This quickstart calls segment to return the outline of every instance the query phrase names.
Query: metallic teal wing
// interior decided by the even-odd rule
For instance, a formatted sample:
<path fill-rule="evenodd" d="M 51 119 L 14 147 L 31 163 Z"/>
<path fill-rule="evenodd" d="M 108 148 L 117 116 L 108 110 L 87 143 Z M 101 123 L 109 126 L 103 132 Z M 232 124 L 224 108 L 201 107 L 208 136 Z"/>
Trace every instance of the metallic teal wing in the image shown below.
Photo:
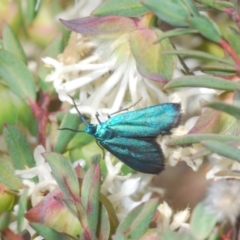
<path fill-rule="evenodd" d="M 180 118 L 180 108 L 181 108 L 180 104 L 169 103 L 165 103 L 134 111 L 123 113 L 112 117 L 108 120 L 100 124 L 100 129 L 110 129 L 117 133 L 118 136 L 135 138 L 136 137 L 155 137 L 159 135 L 163 135 L 170 134 L 171 128 L 175 127 L 179 124 Z"/>
<path fill-rule="evenodd" d="M 107 150 L 120 160 L 135 170 L 140 172 L 152 174 L 157 174 L 164 169 L 164 157 L 160 146 L 154 138 L 133 138 L 117 137 L 117 138 L 98 140 L 99 143 Z"/>

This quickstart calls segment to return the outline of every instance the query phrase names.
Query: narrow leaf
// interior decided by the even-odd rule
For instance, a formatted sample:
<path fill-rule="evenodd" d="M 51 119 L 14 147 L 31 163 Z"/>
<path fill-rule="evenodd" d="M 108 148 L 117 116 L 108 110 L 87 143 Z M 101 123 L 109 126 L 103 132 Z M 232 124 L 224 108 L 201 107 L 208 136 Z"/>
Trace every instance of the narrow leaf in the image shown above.
<path fill-rule="evenodd" d="M 218 43 L 221 39 L 221 35 L 220 31 L 215 23 L 209 18 L 203 15 L 199 16 L 193 16 L 191 17 L 187 20 L 189 24 L 200 32 L 203 36 L 212 41 Z"/>
<path fill-rule="evenodd" d="M 41 2 L 40 0 L 40 2 L 37 0 L 30 0 L 32 1 L 28 1 L 27 8 L 27 12 L 26 17 L 30 25 L 31 22 L 32 24 L 32 22 L 35 18 L 37 15 L 39 8 L 39 6 L 37 10 L 36 8 L 38 3 L 38 6 Z"/>
<path fill-rule="evenodd" d="M 44 225 L 35 223 L 32 223 L 31 226 L 40 236 L 44 237 L 45 240 L 51 240 L 55 239 L 60 240 L 72 240 L 73 238 L 63 233 L 61 233 Z"/>
<path fill-rule="evenodd" d="M 240 35 L 239 31 L 238 31 L 234 28 L 230 27 L 226 30 L 229 30 L 227 31 L 228 35 L 228 39 L 231 45 L 238 55 L 240 55 L 240 44 L 239 39 L 240 41 Z"/>
<path fill-rule="evenodd" d="M 23 62 L 11 53 L 4 50 L 0 50 L 0 76 L 11 90 L 18 96 L 23 99 L 27 98 L 32 100 L 33 102 L 36 98 L 36 92 L 35 85 L 33 77 Z"/>
<path fill-rule="evenodd" d="M 221 58 L 208 53 L 196 50 L 168 50 L 163 53 L 167 55 L 171 54 L 184 56 L 197 58 L 204 59 L 212 61 L 215 61 L 229 65 L 233 67 L 235 67 L 234 63 L 228 59 Z"/>
<path fill-rule="evenodd" d="M 102 5 L 95 10 L 94 9 L 93 15 L 98 16 L 117 15 L 128 17 L 131 17 L 138 16 L 142 15 L 148 11 L 141 3 L 141 0 L 124 0 L 120 1 L 116 0 L 106 0 L 108 1 L 104 1 Z"/>
<path fill-rule="evenodd" d="M 166 90 L 168 88 L 190 87 L 201 87 L 210 88 L 228 91 L 240 90 L 240 84 L 236 82 L 233 82 L 225 80 L 221 78 L 211 76 L 207 76 L 206 75 L 202 76 L 186 76 L 179 78 L 173 80 L 166 84 L 165 86 Z"/>
<path fill-rule="evenodd" d="M 3 132 L 5 141 L 6 141 L 7 147 L 12 161 L 14 168 L 20 170 L 28 168 L 31 168 L 35 166 L 35 161 L 31 150 L 26 140 L 22 134 L 20 133 L 16 127 L 9 125 L 5 125 Z"/>
<path fill-rule="evenodd" d="M 98 233 L 97 235 L 99 240 L 108 240 L 109 238 L 110 233 L 110 229 L 109 216 L 107 211 L 103 204 L 100 207 L 100 211 L 98 223 Z"/>
<path fill-rule="evenodd" d="M 0 159 L 0 182 L 2 183 L 10 189 L 14 191 L 18 191 L 19 189 L 23 188 L 23 185 L 19 177 L 15 175 L 15 170 L 9 158 L 5 157 L 2 157 L 2 159 Z"/>
<path fill-rule="evenodd" d="M 167 31 L 161 34 L 161 35 L 156 42 L 158 42 L 166 38 L 174 37 L 180 35 L 195 33 L 199 32 L 198 31 L 193 29 L 183 28 L 177 28 L 179 29 L 175 29 Z"/>
<path fill-rule="evenodd" d="M 190 228 L 192 233 L 195 237 L 197 239 L 202 240 L 207 238 L 213 230 L 214 226 L 217 224 L 217 220 L 218 220 L 216 215 L 210 214 L 207 213 L 205 205 L 203 203 L 199 203 L 194 209 L 191 217 L 190 224 Z"/>
<path fill-rule="evenodd" d="M 171 147 L 178 146 L 185 146 L 200 142 L 206 140 L 212 140 L 224 142 L 235 141 L 240 141 L 240 136 L 225 135 L 217 134 L 189 134 L 179 137 L 177 137 L 168 141 L 167 142 L 166 144 Z"/>
<path fill-rule="evenodd" d="M 77 18 L 79 19 L 66 20 L 60 19 L 60 22 L 66 27 L 73 31 L 78 32 L 84 34 L 91 34 L 89 35 L 102 34 L 121 33 L 123 32 L 132 31 L 136 29 L 136 27 L 135 23 L 132 19 L 124 17 L 118 16 L 113 16 L 95 17 L 89 16 L 91 17 Z"/>
<path fill-rule="evenodd" d="M 79 122 L 80 124 L 79 117 L 79 116 L 74 114 L 66 113 L 61 123 L 59 131 L 57 136 L 56 143 L 54 147 L 54 152 L 58 152 L 60 153 L 64 152 L 65 149 L 67 145 L 76 133 L 76 132 L 65 130 L 60 130 L 63 128 L 69 128 L 74 130 L 78 130 Z"/>
<path fill-rule="evenodd" d="M 105 208 L 108 214 L 108 218 L 110 219 L 110 230 L 112 236 L 115 233 L 117 228 L 119 224 L 118 218 L 117 217 L 116 212 L 114 208 L 108 198 L 104 195 L 100 193 L 100 200 L 101 204 L 105 206 Z M 101 222 L 98 223 L 101 224 Z"/>
<path fill-rule="evenodd" d="M 9 225 L 11 222 L 11 217 L 12 213 L 9 211 L 7 211 L 3 213 L 0 215 L 0 230 L 1 232 L 6 229 L 7 229 Z"/>
<path fill-rule="evenodd" d="M 83 207 L 87 210 L 88 224 L 89 222 L 90 231 L 96 233 L 98 221 L 99 200 L 100 190 L 100 182 L 101 182 L 100 178 L 101 176 L 100 167 L 99 163 L 100 159 L 99 155 L 97 155 L 93 157 L 92 162 L 90 166 L 83 179 L 82 187 L 81 192 L 82 193 L 81 197 L 83 205 Z"/>
<path fill-rule="evenodd" d="M 214 102 L 207 105 L 207 106 L 217 110 L 219 110 L 229 114 L 233 116 L 239 120 L 240 120 L 240 108 L 236 107 L 235 106 L 220 102 Z"/>
<path fill-rule="evenodd" d="M 19 199 L 18 205 L 17 222 L 17 227 L 18 233 L 21 233 L 24 229 L 23 230 L 23 225 L 25 218 L 24 220 L 24 215 L 26 211 L 27 207 L 27 203 L 28 199 L 27 189 L 24 189 L 24 190 Z"/>
<path fill-rule="evenodd" d="M 12 53 L 20 59 L 26 64 L 27 64 L 27 58 L 21 45 L 17 37 L 14 33 L 10 27 L 7 23 L 4 23 L 3 27 L 2 38 L 3 38 L 2 40 L 3 48 L 7 51 Z"/>
<path fill-rule="evenodd" d="M 120 224 L 116 232 L 117 234 L 121 234 L 125 236 L 125 238 L 138 239 L 139 239 L 148 228 L 151 221 L 157 208 L 159 201 L 159 200 L 155 198 L 156 199 L 152 199 L 145 203 L 140 205 L 131 211 L 128 215 Z"/>
<path fill-rule="evenodd" d="M 144 6 L 145 6 L 151 11 L 156 14 L 159 18 L 168 23 L 174 26 L 183 27 L 189 26 L 188 25 L 186 21 L 186 18 L 190 16 L 190 14 L 189 9 L 181 2 L 183 1 L 167 0 L 169 1 L 163 0 L 143 0 L 142 2 Z"/>
<path fill-rule="evenodd" d="M 54 177 L 56 180 L 61 190 L 67 198 L 70 198 L 74 200 L 77 199 L 80 195 L 78 180 L 77 176 L 69 160 L 65 158 L 61 155 L 57 153 L 44 153 L 43 155 L 44 157 L 48 162 L 51 167 Z"/>
<path fill-rule="evenodd" d="M 202 141 L 202 143 L 206 148 L 212 152 L 216 153 L 225 157 L 235 160 L 240 161 L 240 149 L 231 146 L 226 144 L 226 143 L 210 140 L 205 140 L 207 141 Z"/>

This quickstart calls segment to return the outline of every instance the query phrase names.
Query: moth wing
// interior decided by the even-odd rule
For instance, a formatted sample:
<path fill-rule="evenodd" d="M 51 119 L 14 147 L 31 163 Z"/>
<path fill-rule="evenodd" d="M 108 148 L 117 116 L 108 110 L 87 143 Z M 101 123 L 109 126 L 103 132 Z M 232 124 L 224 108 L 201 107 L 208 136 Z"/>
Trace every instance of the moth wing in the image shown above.
<path fill-rule="evenodd" d="M 156 141 L 156 139 L 152 138 L 141 138 L 137 139 L 133 138 L 117 137 L 118 138 L 107 139 L 103 141 L 98 142 L 107 150 L 115 156 L 120 160 L 135 170 L 140 172 L 152 174 L 157 174 L 164 169 L 164 157 L 160 145 Z"/>
<path fill-rule="evenodd" d="M 165 103 L 134 111 L 124 113 L 114 116 L 104 123 L 108 127 L 114 131 L 120 136 L 125 137 L 129 137 L 129 133 L 131 133 L 131 137 L 135 138 L 136 137 L 155 137 L 159 135 L 163 135 L 170 134 L 170 130 L 178 125 L 180 121 L 180 115 L 181 117 L 180 108 L 181 108 L 180 104 L 169 103 Z"/>

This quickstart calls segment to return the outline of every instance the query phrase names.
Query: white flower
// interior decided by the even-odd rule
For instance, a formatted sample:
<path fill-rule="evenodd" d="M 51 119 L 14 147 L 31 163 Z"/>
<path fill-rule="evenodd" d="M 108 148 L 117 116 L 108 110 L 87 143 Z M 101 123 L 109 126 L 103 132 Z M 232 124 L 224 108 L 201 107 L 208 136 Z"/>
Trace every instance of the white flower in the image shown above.
<path fill-rule="evenodd" d="M 162 84 L 155 82 L 144 77 L 139 73 L 137 64 L 130 45 L 130 35 L 132 32 L 124 29 L 116 33 L 99 34 L 90 34 L 86 35 L 73 33 L 70 39 L 68 47 L 60 57 L 60 62 L 48 57 L 43 59 L 44 63 L 54 67 L 54 71 L 46 77 L 46 81 L 52 81 L 61 101 L 67 101 L 72 104 L 72 102 L 68 95 L 77 97 L 77 102 L 80 112 L 95 117 L 96 110 L 102 112 L 109 114 L 116 111 L 125 106 L 126 102 L 134 103 L 141 99 L 138 108 L 152 105 L 158 103 L 167 102 L 168 98 L 162 90 Z M 127 20 L 119 17 L 121 22 Z M 145 31 L 150 31 L 155 34 L 153 30 L 148 29 Z M 129 19 L 128 20 L 134 25 L 133 20 Z M 122 28 L 121 23 L 118 28 Z"/>
<path fill-rule="evenodd" d="M 188 208 L 182 211 L 180 211 L 174 214 L 172 210 L 166 202 L 163 202 L 163 203 L 159 205 L 158 210 L 160 213 L 160 222 L 159 226 L 161 234 L 162 234 L 167 231 L 174 231 L 180 228 L 189 228 L 189 226 L 186 222 L 188 219 L 190 215 L 190 212 Z"/>
<path fill-rule="evenodd" d="M 46 191 L 50 191 L 54 190 L 57 186 L 57 182 L 53 179 L 49 165 L 45 160 L 41 154 L 45 152 L 45 149 L 40 145 L 39 144 L 34 151 L 34 158 L 36 163 L 36 167 L 24 170 L 16 170 L 16 175 L 20 176 L 23 180 L 23 184 L 27 187 L 28 193 L 28 195 L 32 197 L 31 198 L 32 206 L 34 206 L 39 202 L 41 201 L 43 197 L 42 193 Z M 35 178 L 33 177 L 38 177 L 38 183 L 36 183 L 30 179 Z"/>
<path fill-rule="evenodd" d="M 115 166 L 112 165 L 112 161 L 108 152 L 105 156 L 106 165 L 108 170 L 107 174 L 101 187 L 101 192 L 108 197 L 114 208 L 116 212 L 119 219 L 124 219 L 129 212 L 140 204 L 148 201 L 151 197 L 153 192 L 160 194 L 164 192 L 159 188 L 155 188 L 151 187 L 151 181 L 154 176 L 152 175 L 139 173 L 135 174 L 130 174 L 123 176 L 119 175 L 121 168 L 123 164 L 122 162 L 118 162 Z"/>
<path fill-rule="evenodd" d="M 208 189 L 207 195 L 204 201 L 205 205 L 206 203 L 207 210 L 210 214 L 214 214 L 217 215 L 219 221 L 223 223 L 227 223 L 228 221 L 232 224 L 234 224 L 239 216 L 240 216 L 240 200 L 239 202 L 240 194 L 240 181 L 236 180 L 227 180 L 223 179 L 212 183 Z"/>

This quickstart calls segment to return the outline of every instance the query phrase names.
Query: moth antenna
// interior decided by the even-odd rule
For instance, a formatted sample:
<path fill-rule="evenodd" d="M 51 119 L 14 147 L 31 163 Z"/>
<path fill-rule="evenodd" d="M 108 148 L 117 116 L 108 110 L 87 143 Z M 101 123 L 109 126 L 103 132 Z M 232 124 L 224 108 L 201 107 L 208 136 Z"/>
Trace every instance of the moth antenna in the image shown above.
<path fill-rule="evenodd" d="M 99 114 L 98 111 L 95 115 L 97 120 L 98 120 L 99 124 L 101 124 L 100 117 L 99 119 Z"/>
<path fill-rule="evenodd" d="M 111 118 L 111 116 L 124 111 L 127 111 L 131 108 L 138 104 L 142 99 L 142 96 L 138 101 L 126 108 L 124 108 L 110 114 L 108 114 L 108 118 Z"/>
<path fill-rule="evenodd" d="M 81 119 L 86 126 L 88 126 L 89 125 L 81 113 L 78 109 L 76 104 L 72 96 L 68 95 L 71 99 L 73 103 L 74 107 L 76 110 Z"/>
<path fill-rule="evenodd" d="M 74 132 L 84 132 L 86 131 L 72 129 L 70 128 L 60 128 L 57 130 L 68 130 Z"/>

